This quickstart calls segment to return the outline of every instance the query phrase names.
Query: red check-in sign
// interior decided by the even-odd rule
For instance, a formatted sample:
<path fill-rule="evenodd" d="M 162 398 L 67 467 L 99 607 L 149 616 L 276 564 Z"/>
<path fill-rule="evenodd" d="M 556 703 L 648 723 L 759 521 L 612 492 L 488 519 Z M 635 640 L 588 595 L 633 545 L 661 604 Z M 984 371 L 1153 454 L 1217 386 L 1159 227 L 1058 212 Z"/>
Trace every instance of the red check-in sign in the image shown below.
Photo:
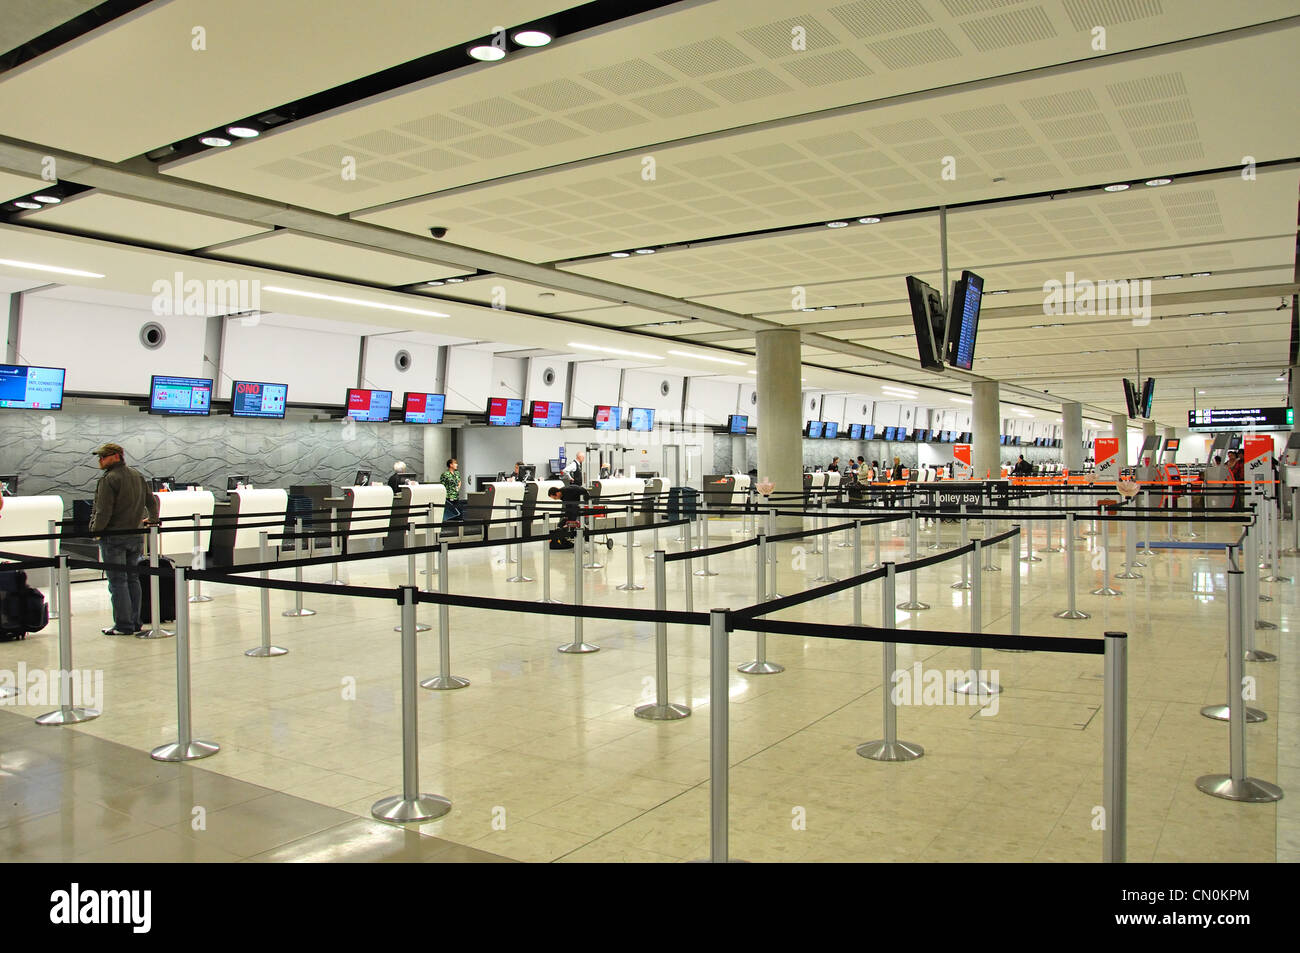
<path fill-rule="evenodd" d="M 1097 437 L 1094 446 L 1097 478 L 1101 480 L 1117 480 L 1119 473 L 1118 459 L 1119 449 L 1119 439 L 1114 437 Z"/>

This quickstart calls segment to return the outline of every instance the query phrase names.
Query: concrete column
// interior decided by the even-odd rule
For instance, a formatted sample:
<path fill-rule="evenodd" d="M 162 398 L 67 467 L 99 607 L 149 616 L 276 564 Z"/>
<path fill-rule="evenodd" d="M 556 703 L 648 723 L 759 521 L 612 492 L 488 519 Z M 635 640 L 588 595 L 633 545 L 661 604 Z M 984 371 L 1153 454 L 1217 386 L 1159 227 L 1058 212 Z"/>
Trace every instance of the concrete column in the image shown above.
<path fill-rule="evenodd" d="M 1127 440 L 1127 433 L 1128 417 L 1122 413 L 1111 416 L 1111 435 L 1118 439 L 1118 454 L 1117 467 L 1129 466 Z"/>
<path fill-rule="evenodd" d="M 1155 436 L 1157 428 L 1155 422 L 1151 420 L 1144 420 L 1142 424 L 1143 434 L 1144 439 Z"/>
<path fill-rule="evenodd" d="M 1000 475 L 1000 408 L 999 385 L 996 381 L 972 383 L 972 463 L 975 479 L 984 479 L 988 476 L 996 480 Z"/>
<path fill-rule="evenodd" d="M 1067 402 L 1062 404 L 1063 466 L 1072 473 L 1079 473 L 1083 472 L 1085 455 L 1083 435 L 1081 405 L 1076 402 Z"/>
<path fill-rule="evenodd" d="M 801 335 L 797 329 L 771 329 L 756 333 L 757 391 L 761 418 L 758 428 L 758 475 L 760 481 L 772 481 L 778 493 L 802 493 L 802 438 Z M 778 523 L 794 522 L 794 529 L 802 522 L 797 519 L 785 519 Z"/>

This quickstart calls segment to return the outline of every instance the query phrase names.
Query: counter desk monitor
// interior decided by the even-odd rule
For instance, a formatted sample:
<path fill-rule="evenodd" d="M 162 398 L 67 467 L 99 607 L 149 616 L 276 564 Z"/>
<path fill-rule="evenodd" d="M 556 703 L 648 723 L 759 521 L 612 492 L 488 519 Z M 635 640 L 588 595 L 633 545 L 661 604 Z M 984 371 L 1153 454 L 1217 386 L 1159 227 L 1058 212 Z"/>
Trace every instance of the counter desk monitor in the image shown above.
<path fill-rule="evenodd" d="M 876 439 L 876 427 L 872 424 L 865 424 L 863 425 L 862 439 L 870 441 Z"/>
<path fill-rule="evenodd" d="M 388 422 L 391 414 L 392 391 L 355 388 L 348 388 L 346 398 L 346 416 L 354 421 L 370 423 Z"/>
<path fill-rule="evenodd" d="M 9 475 L 0 475 L 0 496 L 11 497 L 16 496 L 19 479 L 18 474 L 11 474 Z"/>
<path fill-rule="evenodd" d="M 1180 439 L 1176 438 L 1170 438 L 1165 441 L 1163 452 L 1177 454 L 1180 444 Z"/>
<path fill-rule="evenodd" d="M 353 485 L 358 487 L 365 486 L 369 486 L 371 482 L 371 471 L 367 469 L 359 469 L 356 473 Z"/>
<path fill-rule="evenodd" d="M 564 472 L 565 466 L 565 461 L 561 459 L 550 459 L 548 464 L 552 478 L 558 477 Z"/>
<path fill-rule="evenodd" d="M 149 412 L 155 415 L 209 416 L 211 407 L 213 381 L 209 379 L 164 376 L 154 375 L 151 379 Z"/>
<path fill-rule="evenodd" d="M 729 416 L 728 421 L 728 431 L 732 434 L 745 434 L 748 429 L 748 415 L 738 415 L 734 414 Z"/>
<path fill-rule="evenodd" d="M 64 368 L 53 368 L 0 364 L 0 408 L 18 409 L 62 410 L 65 374 Z"/>
<path fill-rule="evenodd" d="M 234 381 L 232 386 L 231 401 L 231 413 L 232 417 L 284 419 L 287 403 L 287 384 L 270 383 L 246 381 Z"/>
<path fill-rule="evenodd" d="M 849 424 L 849 437 L 851 440 L 858 441 L 863 439 L 863 424 Z"/>
<path fill-rule="evenodd" d="M 439 424 L 443 422 L 445 407 L 445 394 L 440 394 L 417 392 L 405 392 L 403 402 L 403 422 L 407 424 Z"/>

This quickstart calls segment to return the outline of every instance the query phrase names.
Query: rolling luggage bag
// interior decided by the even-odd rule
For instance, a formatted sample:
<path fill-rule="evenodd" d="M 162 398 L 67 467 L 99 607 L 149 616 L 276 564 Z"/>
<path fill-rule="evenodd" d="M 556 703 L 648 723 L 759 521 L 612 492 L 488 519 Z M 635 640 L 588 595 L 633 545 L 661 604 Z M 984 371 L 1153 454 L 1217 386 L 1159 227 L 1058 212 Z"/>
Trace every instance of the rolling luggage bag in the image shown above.
<path fill-rule="evenodd" d="M 0 641 L 11 641 L 25 638 L 26 634 L 44 629 L 49 623 L 48 606 L 42 593 L 27 584 L 25 571 L 0 572 Z"/>
<path fill-rule="evenodd" d="M 160 584 L 159 599 L 161 622 L 170 622 L 176 620 L 175 587 L 175 562 L 167 557 L 159 557 L 159 567 L 163 574 L 158 580 Z M 148 573 L 149 562 L 146 557 L 139 562 L 141 591 L 141 608 L 140 617 L 142 625 L 152 625 L 152 611 L 151 588 L 156 579 Z"/>

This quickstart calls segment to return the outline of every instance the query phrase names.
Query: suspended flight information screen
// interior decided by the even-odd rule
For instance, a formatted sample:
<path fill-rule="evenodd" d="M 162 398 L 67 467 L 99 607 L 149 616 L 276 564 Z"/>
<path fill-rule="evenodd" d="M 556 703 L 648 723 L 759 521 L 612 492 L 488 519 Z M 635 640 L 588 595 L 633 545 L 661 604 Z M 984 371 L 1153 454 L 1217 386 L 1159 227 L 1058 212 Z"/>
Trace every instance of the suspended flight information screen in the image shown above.
<path fill-rule="evenodd" d="M 1273 408 L 1251 408 L 1231 409 L 1211 408 L 1188 411 L 1188 428 L 1195 432 L 1235 431 L 1252 429 L 1257 430 L 1290 430 L 1293 426 L 1294 413 L 1292 408 L 1277 407 Z"/>

